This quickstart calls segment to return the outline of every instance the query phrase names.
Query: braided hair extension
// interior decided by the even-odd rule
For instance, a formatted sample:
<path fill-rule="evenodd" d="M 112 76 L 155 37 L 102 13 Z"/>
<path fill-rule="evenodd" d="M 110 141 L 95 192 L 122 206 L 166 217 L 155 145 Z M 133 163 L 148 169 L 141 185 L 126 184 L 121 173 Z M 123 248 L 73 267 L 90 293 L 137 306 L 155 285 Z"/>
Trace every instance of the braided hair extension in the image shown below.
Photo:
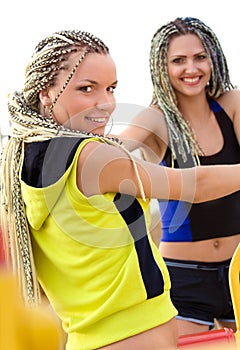
<path fill-rule="evenodd" d="M 25 72 L 25 83 L 22 91 L 16 91 L 9 99 L 8 104 L 11 126 L 11 134 L 2 152 L 0 181 L 1 197 L 1 229 L 4 235 L 5 246 L 8 264 L 16 275 L 18 280 L 21 293 L 25 302 L 32 305 L 39 303 L 40 299 L 39 287 L 36 275 L 29 231 L 21 189 L 21 167 L 23 162 L 24 150 L 26 143 L 48 140 L 58 136 L 71 137 L 96 137 L 106 143 L 122 148 L 128 155 L 132 161 L 138 180 L 142 196 L 145 200 L 143 188 L 134 159 L 118 140 L 82 131 L 68 129 L 53 120 L 50 113 L 50 119 L 40 114 L 39 91 L 55 84 L 55 79 L 61 69 L 68 69 L 68 59 L 72 52 L 80 52 L 80 57 L 70 72 L 65 83 L 50 107 L 51 111 L 74 74 L 79 65 L 88 53 L 98 53 L 109 54 L 109 49 L 101 40 L 89 33 L 75 30 L 58 31 L 43 40 L 37 45 Z"/>
<path fill-rule="evenodd" d="M 169 130 L 169 147 L 171 148 L 173 159 L 179 158 L 185 164 L 189 158 L 194 166 L 198 161 L 198 156 L 202 154 L 201 150 L 190 127 L 180 112 L 177 106 L 178 104 L 174 91 L 170 83 L 167 70 L 167 53 L 170 41 L 174 37 L 189 34 L 194 34 L 198 36 L 202 43 L 205 50 L 209 57 L 211 66 L 211 77 L 208 85 L 206 88 L 206 94 L 207 98 L 218 98 L 226 91 L 234 88 L 230 80 L 228 67 L 226 59 L 219 42 L 213 31 L 199 19 L 190 17 L 182 18 L 178 17 L 173 21 L 169 22 L 158 29 L 152 37 L 150 53 L 150 69 L 153 86 L 153 91 L 152 104 L 160 107 L 164 114 Z"/>

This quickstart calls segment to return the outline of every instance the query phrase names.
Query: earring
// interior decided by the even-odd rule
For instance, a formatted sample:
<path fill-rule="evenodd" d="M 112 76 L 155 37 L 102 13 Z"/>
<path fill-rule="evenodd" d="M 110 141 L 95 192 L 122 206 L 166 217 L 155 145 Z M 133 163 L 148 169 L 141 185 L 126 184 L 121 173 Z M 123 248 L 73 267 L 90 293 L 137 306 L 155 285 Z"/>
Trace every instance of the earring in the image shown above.
<path fill-rule="evenodd" d="M 113 126 L 113 120 L 112 113 L 110 116 L 110 120 L 109 121 L 111 122 L 106 125 L 109 126 L 109 130 L 108 131 L 105 135 L 106 136 L 108 136 L 112 130 Z"/>

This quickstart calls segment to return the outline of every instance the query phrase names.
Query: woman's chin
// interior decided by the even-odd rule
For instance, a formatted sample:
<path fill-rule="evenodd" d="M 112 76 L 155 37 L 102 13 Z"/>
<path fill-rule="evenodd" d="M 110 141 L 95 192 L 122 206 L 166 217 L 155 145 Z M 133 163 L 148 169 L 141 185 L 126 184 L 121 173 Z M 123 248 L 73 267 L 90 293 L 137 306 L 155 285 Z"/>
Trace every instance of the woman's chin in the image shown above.
<path fill-rule="evenodd" d="M 94 128 L 96 129 L 91 130 L 91 133 L 100 135 L 104 135 L 105 131 L 105 126 L 101 126 L 103 127 Z"/>

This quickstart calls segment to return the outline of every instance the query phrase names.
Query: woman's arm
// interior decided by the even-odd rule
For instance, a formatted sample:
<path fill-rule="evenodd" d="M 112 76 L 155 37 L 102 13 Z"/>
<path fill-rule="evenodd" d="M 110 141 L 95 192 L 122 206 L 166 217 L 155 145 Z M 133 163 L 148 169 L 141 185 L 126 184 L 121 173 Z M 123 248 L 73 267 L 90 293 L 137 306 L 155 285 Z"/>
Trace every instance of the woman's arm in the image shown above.
<path fill-rule="evenodd" d="M 157 198 L 182 200 L 192 202 L 200 202 L 218 198 L 234 192 L 240 189 L 240 165 L 201 166 L 187 169 L 176 169 L 164 167 L 135 158 L 137 169 L 147 198 Z M 90 142 L 85 146 L 80 155 L 78 163 L 77 185 L 81 192 L 88 196 L 96 194 L 101 194 L 109 192 L 119 192 L 141 197 L 141 193 L 139 183 L 135 169 L 132 161 L 123 149 L 108 145 L 96 142 Z"/>
<path fill-rule="evenodd" d="M 135 116 L 127 127 L 117 135 L 124 145 L 130 152 L 138 148 L 143 147 L 146 145 L 149 146 L 149 139 L 156 137 L 166 143 L 168 142 L 168 136 L 167 129 L 163 114 L 160 110 L 152 107 L 149 107 L 144 109 Z"/>

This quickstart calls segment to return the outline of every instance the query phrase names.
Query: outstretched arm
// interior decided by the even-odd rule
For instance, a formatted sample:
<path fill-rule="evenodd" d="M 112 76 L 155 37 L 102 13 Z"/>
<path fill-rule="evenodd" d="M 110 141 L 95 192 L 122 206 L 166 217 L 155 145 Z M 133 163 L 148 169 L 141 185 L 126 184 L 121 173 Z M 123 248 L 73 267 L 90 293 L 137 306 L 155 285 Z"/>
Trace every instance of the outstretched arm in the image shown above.
<path fill-rule="evenodd" d="M 218 198 L 234 192 L 240 189 L 240 165 L 199 166 L 187 169 L 175 169 L 161 166 L 138 159 L 134 160 L 143 186 L 146 197 L 151 198 L 171 199 L 182 200 L 192 202 L 199 202 L 206 201 Z M 85 146 L 80 155 L 78 163 L 78 170 L 77 183 L 78 187 L 84 194 L 88 196 L 96 194 L 111 192 L 119 192 L 141 197 L 141 193 L 136 172 L 132 161 L 123 149 L 108 145 L 96 142 L 90 142 Z"/>

